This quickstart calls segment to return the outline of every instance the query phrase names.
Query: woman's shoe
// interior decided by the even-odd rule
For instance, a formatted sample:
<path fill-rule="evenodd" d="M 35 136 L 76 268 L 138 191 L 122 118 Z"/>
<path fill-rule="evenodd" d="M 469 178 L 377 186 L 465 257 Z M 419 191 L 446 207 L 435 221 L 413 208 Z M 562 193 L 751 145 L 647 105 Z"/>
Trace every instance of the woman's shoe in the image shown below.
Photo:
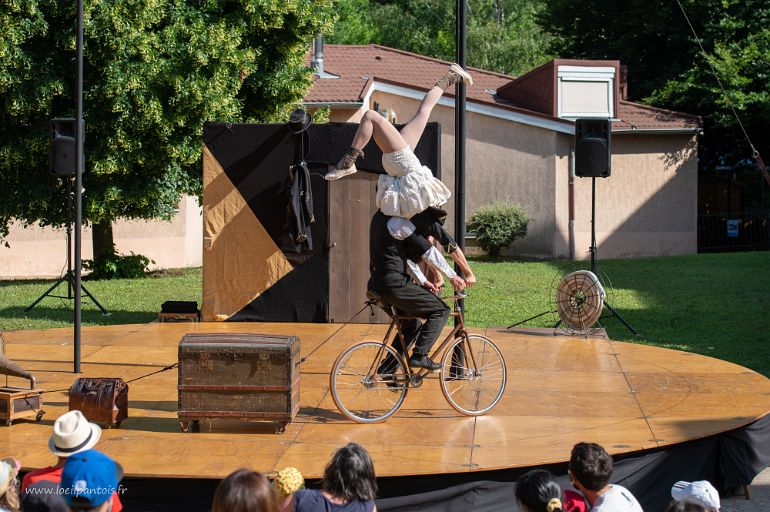
<path fill-rule="evenodd" d="M 457 83 L 463 81 L 467 86 L 471 86 L 473 82 L 472 76 L 460 66 L 457 64 L 453 64 L 449 66 L 449 71 L 440 79 L 436 82 L 435 86 L 439 87 L 444 90 Z"/>
<path fill-rule="evenodd" d="M 356 159 L 364 156 L 363 151 L 352 147 L 347 150 L 333 171 L 328 172 L 324 177 L 327 180 L 335 180 L 354 173 L 357 171 L 355 164 Z"/>

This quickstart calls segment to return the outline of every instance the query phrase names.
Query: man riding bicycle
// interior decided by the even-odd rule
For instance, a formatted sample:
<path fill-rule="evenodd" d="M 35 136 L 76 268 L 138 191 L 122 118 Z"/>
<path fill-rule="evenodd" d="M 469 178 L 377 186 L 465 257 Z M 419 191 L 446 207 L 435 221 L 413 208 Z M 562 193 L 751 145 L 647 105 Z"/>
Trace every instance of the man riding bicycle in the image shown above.
<path fill-rule="evenodd" d="M 410 367 L 438 370 L 442 365 L 431 360 L 428 354 L 447 321 L 450 311 L 446 304 L 434 294 L 439 290 L 436 284 L 425 278 L 416 263 L 422 260 L 448 277 L 456 291 L 460 292 L 475 282 L 475 278 L 462 252 L 451 237 L 434 218 L 435 212 L 424 212 L 411 220 L 399 217 L 389 217 L 379 211 L 373 216 L 370 227 L 370 269 L 371 275 L 368 285 L 368 289 L 379 295 L 382 301 L 396 308 L 399 315 L 418 317 L 401 321 L 400 326 L 407 347 L 415 345 L 412 355 L 408 360 Z M 453 271 L 439 251 L 427 239 L 429 234 L 442 244 L 467 277 L 462 278 Z M 398 352 L 403 352 L 397 337 L 392 344 Z M 426 319 L 423 324 L 416 318 Z"/>

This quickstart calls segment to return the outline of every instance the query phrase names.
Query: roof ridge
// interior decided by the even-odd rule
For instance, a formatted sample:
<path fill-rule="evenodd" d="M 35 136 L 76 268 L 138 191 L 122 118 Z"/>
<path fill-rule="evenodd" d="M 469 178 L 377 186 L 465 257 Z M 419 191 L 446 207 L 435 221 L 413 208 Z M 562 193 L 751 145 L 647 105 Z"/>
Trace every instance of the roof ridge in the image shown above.
<path fill-rule="evenodd" d="M 686 117 L 694 119 L 699 121 L 701 118 L 701 116 L 691 114 L 679 111 L 672 110 L 664 108 L 626 100 L 621 99 L 620 103 L 631 105 L 644 109 L 662 112 L 670 114 L 681 117 Z"/>
<path fill-rule="evenodd" d="M 372 43 L 366 46 L 387 51 L 436 63 L 449 64 L 455 63 L 453 61 L 448 61 L 415 53 L 400 49 Z M 466 66 L 466 69 L 476 72 L 508 79 L 514 80 L 516 77 L 500 73 L 479 68 Z M 353 45 L 337 45 L 340 46 L 355 46 Z"/>

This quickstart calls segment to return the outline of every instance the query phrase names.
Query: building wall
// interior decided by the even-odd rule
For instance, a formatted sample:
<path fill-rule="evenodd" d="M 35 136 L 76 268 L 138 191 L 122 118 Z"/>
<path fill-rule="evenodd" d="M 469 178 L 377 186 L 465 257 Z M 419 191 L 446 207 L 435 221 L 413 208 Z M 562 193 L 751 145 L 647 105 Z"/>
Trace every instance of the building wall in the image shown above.
<path fill-rule="evenodd" d="M 112 224 L 115 244 L 119 253 L 127 254 L 131 252 L 144 255 L 155 261 L 151 269 L 201 266 L 202 256 L 202 214 L 196 198 L 186 197 L 180 202 L 179 211 L 172 221 L 119 221 Z M 25 228 L 15 223 L 11 228 L 8 240 L 10 247 L 0 247 L 0 275 L 1 279 L 59 276 L 66 267 L 66 238 L 64 229 L 45 228 L 35 225 Z M 82 232 L 82 259 L 92 259 L 91 228 L 85 227 Z"/>
<path fill-rule="evenodd" d="M 573 139 L 571 135 L 468 112 L 466 151 L 466 217 L 468 221 L 478 207 L 496 200 L 503 200 L 521 204 L 531 220 L 526 238 L 516 241 L 502 253 L 524 257 L 588 259 L 591 233 L 591 178 L 573 178 L 574 196 L 574 234 L 570 233 L 570 173 Z M 697 145 L 694 135 L 648 134 L 614 135 L 612 142 L 612 176 L 606 179 L 597 179 L 596 225 L 598 254 L 603 258 L 616 258 L 697 253 Z M 454 109 L 438 104 L 429 120 L 441 123 L 442 181 L 454 192 Z M 400 122 L 406 122 L 415 114 L 419 101 L 377 91 L 370 98 L 382 109 L 393 110 Z M 454 233 L 453 198 L 447 228 Z"/>
<path fill-rule="evenodd" d="M 630 135 L 612 135 L 612 169 L 610 178 L 596 180 L 596 231 L 599 258 L 623 258 L 664 255 L 692 254 L 697 252 L 697 141 L 692 135 Z M 576 178 L 576 244 L 578 257 L 591 257 L 583 252 L 590 246 L 591 178 Z"/>

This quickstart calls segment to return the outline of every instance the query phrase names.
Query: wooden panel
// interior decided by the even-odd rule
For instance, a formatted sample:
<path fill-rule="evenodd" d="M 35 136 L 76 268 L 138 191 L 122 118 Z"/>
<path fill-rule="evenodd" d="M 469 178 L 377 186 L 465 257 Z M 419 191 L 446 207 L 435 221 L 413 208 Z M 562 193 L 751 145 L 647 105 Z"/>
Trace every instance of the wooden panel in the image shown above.
<path fill-rule="evenodd" d="M 358 173 L 329 183 L 330 225 L 331 247 L 329 256 L 330 275 L 329 320 L 335 322 L 346 322 L 363 307 L 366 297 L 366 288 L 369 277 L 369 228 L 372 216 L 376 213 L 375 191 L 378 175 L 358 171 Z M 360 313 L 353 321 L 368 323 L 389 323 L 389 317 L 376 308 L 373 316 L 367 310 Z"/>

